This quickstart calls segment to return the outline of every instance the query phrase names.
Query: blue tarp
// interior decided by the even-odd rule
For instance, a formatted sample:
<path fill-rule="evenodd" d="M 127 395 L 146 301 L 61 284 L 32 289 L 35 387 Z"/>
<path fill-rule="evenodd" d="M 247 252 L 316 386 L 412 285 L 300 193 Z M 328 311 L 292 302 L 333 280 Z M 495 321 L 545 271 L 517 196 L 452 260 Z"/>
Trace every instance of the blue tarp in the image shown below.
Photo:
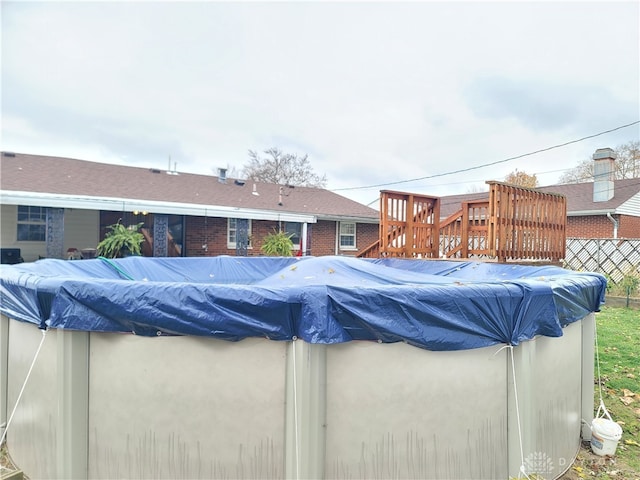
<path fill-rule="evenodd" d="M 234 341 L 249 337 L 263 337 L 275 340 L 303 339 L 308 342 L 330 344 L 359 340 L 406 343 L 431 350 L 456 350 L 478 348 L 502 343 L 514 345 L 539 335 L 561 337 L 563 327 L 599 309 L 604 300 L 606 279 L 600 274 L 575 272 L 552 266 L 528 266 L 464 261 L 383 259 L 367 260 L 338 256 L 285 258 L 220 256 L 208 258 L 150 258 L 136 257 L 74 261 L 47 259 L 0 268 L 1 313 L 11 318 L 37 324 L 41 327 L 106 332 L 126 332 L 149 336 L 162 335 L 186 335 L 209 336 Z"/>

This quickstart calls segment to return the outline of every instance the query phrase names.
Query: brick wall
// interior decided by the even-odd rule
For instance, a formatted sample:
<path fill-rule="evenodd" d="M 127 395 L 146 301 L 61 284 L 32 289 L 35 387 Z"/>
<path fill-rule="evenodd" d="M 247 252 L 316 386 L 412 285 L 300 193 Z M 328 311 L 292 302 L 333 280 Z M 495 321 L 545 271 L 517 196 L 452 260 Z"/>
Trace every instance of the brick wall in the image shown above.
<path fill-rule="evenodd" d="M 605 215 L 594 215 L 592 216 L 576 216 L 567 218 L 567 227 L 566 236 L 572 238 L 613 238 L 613 224 Z"/>
<path fill-rule="evenodd" d="M 614 234 L 614 223 L 605 215 L 595 215 L 591 216 L 584 216 L 568 217 L 567 222 L 567 237 L 572 238 L 613 238 Z M 626 215 L 613 215 L 613 217 L 619 221 L 618 234 L 618 238 L 640 238 L 640 217 L 634 217 Z"/>
<path fill-rule="evenodd" d="M 634 217 L 627 215 L 620 215 L 619 222 L 618 238 L 640 238 L 640 217 Z"/>
<path fill-rule="evenodd" d="M 357 250 L 359 251 L 369 246 L 373 243 L 379 240 L 379 224 L 358 224 L 356 228 L 357 228 Z"/>
<path fill-rule="evenodd" d="M 227 218 L 211 218 L 188 216 L 185 219 L 185 256 L 192 257 L 198 257 L 224 255 L 235 254 L 235 249 L 232 251 L 227 249 Z"/>
<path fill-rule="evenodd" d="M 197 217 L 186 217 L 185 233 L 185 256 L 196 257 L 227 255 L 235 255 L 235 249 L 227 249 L 227 218 L 211 218 Z M 315 224 L 308 224 L 310 241 L 308 247 L 308 254 L 315 256 L 335 255 L 336 242 L 336 221 L 320 221 Z M 378 237 L 378 224 L 356 224 L 356 250 L 339 250 L 338 255 L 355 255 L 358 251 L 376 241 Z M 261 240 L 268 234 L 279 228 L 277 221 L 259 221 L 253 220 L 251 224 L 252 228 L 252 247 L 248 251 L 248 256 L 257 256 L 262 255 L 260 248 L 262 244 Z M 207 246 L 206 250 L 203 245 Z"/>

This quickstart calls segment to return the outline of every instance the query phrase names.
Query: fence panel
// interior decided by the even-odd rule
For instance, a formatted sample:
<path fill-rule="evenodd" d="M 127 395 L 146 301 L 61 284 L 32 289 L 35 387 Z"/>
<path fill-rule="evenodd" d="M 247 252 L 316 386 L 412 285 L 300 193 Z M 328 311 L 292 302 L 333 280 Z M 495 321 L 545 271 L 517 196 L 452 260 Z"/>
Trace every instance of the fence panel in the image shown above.
<path fill-rule="evenodd" d="M 578 271 L 588 271 L 600 273 L 607 275 L 616 283 L 621 281 L 625 275 L 632 273 L 640 274 L 640 239 L 597 239 L 567 238 L 565 261 L 567 268 Z"/>

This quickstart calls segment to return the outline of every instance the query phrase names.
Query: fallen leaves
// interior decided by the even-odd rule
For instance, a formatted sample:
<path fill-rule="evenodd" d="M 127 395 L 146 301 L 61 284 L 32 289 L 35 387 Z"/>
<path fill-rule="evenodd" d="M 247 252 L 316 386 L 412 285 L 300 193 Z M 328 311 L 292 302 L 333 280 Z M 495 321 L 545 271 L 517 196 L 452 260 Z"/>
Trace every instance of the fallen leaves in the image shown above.
<path fill-rule="evenodd" d="M 622 403 L 628 406 L 635 401 L 635 399 L 636 393 L 632 392 L 632 391 L 625 388 L 626 389 L 622 389 L 622 393 L 623 395 L 620 399 Z"/>

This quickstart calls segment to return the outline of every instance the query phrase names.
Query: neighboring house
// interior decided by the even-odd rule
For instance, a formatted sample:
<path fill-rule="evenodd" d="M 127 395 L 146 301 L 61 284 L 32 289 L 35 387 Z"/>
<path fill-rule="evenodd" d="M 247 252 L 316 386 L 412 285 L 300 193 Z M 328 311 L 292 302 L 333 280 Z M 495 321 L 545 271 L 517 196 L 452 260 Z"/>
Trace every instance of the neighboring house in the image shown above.
<path fill-rule="evenodd" d="M 0 161 L 0 245 L 3 249 L 19 248 L 24 261 L 33 261 L 43 257 L 62 258 L 79 257 L 82 251 L 89 257 L 106 232 L 108 226 L 119 221 L 128 226 L 142 221 L 146 240 L 142 250 L 146 256 L 178 256 L 261 255 L 260 246 L 264 237 L 275 230 L 281 229 L 293 234 L 294 255 L 301 249 L 306 255 L 352 255 L 378 238 L 379 218 L 378 211 L 324 189 L 263 183 L 227 178 L 225 170 L 219 169 L 219 176 L 198 175 L 152 168 L 138 168 L 56 157 L 3 152 Z"/>
<path fill-rule="evenodd" d="M 592 182 L 537 187 L 539 191 L 564 195 L 567 201 L 567 219 L 566 234 L 567 238 L 640 238 L 640 178 L 612 180 L 614 153 L 611 149 L 600 149 L 594 154 L 595 170 L 599 176 Z M 445 218 L 459 210 L 463 202 L 488 198 L 488 192 L 441 197 L 441 218 Z"/>

